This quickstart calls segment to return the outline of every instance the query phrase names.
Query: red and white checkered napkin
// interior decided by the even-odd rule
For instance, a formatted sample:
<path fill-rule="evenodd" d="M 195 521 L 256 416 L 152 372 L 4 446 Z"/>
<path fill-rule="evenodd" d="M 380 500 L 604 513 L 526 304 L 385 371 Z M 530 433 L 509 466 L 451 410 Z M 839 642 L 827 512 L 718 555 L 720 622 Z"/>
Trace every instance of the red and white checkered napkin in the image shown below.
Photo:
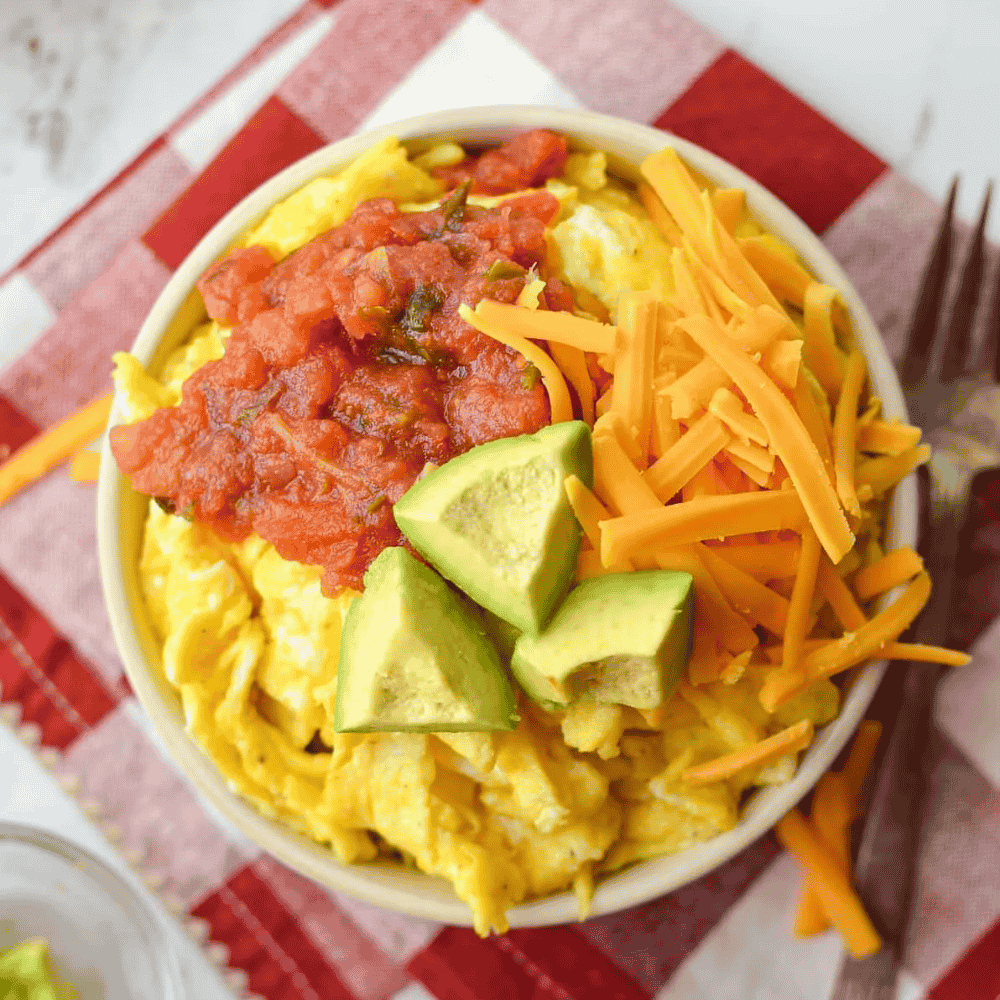
<path fill-rule="evenodd" d="M 143 151 L 117 178 L 22 261 L 7 284 L 10 309 L 0 324 L 35 324 L 38 334 L 27 353 L 0 374 L 0 442 L 13 448 L 109 388 L 109 355 L 130 345 L 141 321 L 170 274 L 213 222 L 256 185 L 301 156 L 366 124 L 455 103 L 534 103 L 589 108 L 656 124 L 717 152 L 763 182 L 820 233 L 854 280 L 891 347 L 899 349 L 938 207 L 885 164 L 748 62 L 671 7 L 639 0 L 410 0 L 387 5 L 379 0 L 311 0 L 174 126 Z M 123 678 L 100 595 L 94 537 L 93 493 L 57 471 L 0 509 L 0 682 L 3 700 L 40 727 L 42 743 L 60 752 L 62 769 L 75 777 L 170 898 L 228 951 L 230 965 L 245 972 L 250 990 L 268 998 L 415 998 L 431 994 L 446 1000 L 498 996 L 564 1000 L 597 997 L 826 998 L 841 951 L 832 933 L 801 943 L 790 935 L 798 873 L 769 836 L 697 883 L 641 907 L 578 925 L 519 931 L 481 941 L 468 931 L 397 916 L 321 889 L 262 854 L 209 812 L 158 751 Z M 951 1000 L 996 1000 L 1000 981 L 1000 628 L 981 639 L 973 667 L 951 678 L 941 700 L 940 721 L 952 742 L 941 742 L 917 890 L 906 992 Z M 996 574 L 980 546 L 968 572 L 972 594 Z M 997 510 L 995 485 L 983 500 L 983 523 Z"/>

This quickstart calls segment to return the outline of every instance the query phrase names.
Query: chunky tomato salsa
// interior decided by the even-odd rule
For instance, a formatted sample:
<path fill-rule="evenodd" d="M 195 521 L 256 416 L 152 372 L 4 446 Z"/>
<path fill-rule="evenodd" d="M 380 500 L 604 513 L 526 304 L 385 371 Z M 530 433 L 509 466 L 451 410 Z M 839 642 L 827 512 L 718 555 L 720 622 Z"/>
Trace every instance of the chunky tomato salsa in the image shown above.
<path fill-rule="evenodd" d="M 561 174 L 566 156 L 565 139 L 536 131 L 449 170 L 445 181 L 459 184 L 435 210 L 406 214 L 386 198 L 364 202 L 346 222 L 275 264 L 263 247 L 234 250 L 198 282 L 210 317 L 232 327 L 223 358 L 206 364 L 185 381 L 179 406 L 157 410 L 145 421 L 112 429 L 110 446 L 137 490 L 155 497 L 165 509 L 207 524 L 229 541 L 255 533 L 272 543 L 284 558 L 323 566 L 324 592 L 359 586 L 367 566 L 384 547 L 403 543 L 392 516 L 392 504 L 410 487 L 428 463 L 439 464 L 479 443 L 538 430 L 549 421 L 547 398 L 537 372 L 519 354 L 468 326 L 456 315 L 459 304 L 474 306 L 484 297 L 513 303 L 533 270 L 548 279 L 539 308 L 572 309 L 571 290 L 546 273 L 545 228 L 559 210 L 555 197 L 540 189 L 487 209 L 466 204 L 469 186 L 504 194 Z"/>

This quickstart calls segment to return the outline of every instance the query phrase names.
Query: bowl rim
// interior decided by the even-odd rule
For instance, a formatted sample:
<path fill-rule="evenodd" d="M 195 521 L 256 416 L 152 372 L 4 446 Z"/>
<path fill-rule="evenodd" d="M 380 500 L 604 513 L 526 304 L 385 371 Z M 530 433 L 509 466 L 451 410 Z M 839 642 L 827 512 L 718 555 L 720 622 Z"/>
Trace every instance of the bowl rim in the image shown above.
<path fill-rule="evenodd" d="M 529 128 L 550 128 L 587 147 L 615 152 L 615 164 L 631 165 L 632 173 L 645 154 L 670 145 L 695 169 L 722 186 L 742 188 L 754 217 L 791 244 L 813 274 L 842 292 L 852 317 L 857 341 L 868 362 L 871 382 L 888 416 L 906 420 L 906 407 L 896 373 L 873 320 L 843 269 L 805 223 L 775 196 L 737 168 L 700 147 L 660 129 L 597 113 L 532 106 L 502 105 L 433 112 L 380 126 L 331 143 L 294 163 L 242 199 L 199 241 L 170 278 L 144 321 L 131 350 L 145 366 L 151 362 L 171 324 L 178 320 L 199 276 L 240 234 L 277 202 L 317 176 L 339 170 L 377 142 L 394 135 L 403 143 L 449 138 L 473 145 L 493 141 Z M 324 886 L 386 909 L 447 924 L 471 926 L 471 911 L 444 880 L 376 865 L 340 864 L 330 850 L 268 818 L 234 792 L 185 729 L 178 705 L 168 706 L 138 635 L 130 604 L 120 526 L 121 507 L 132 491 L 127 478 L 120 473 L 104 436 L 97 493 L 97 528 L 100 574 L 115 642 L 133 689 L 157 737 L 215 814 L 277 859 Z M 685 885 L 737 854 L 764 833 L 808 791 L 835 760 L 863 717 L 885 670 L 884 661 L 873 661 L 858 677 L 836 719 L 820 730 L 790 782 L 757 792 L 734 829 L 664 857 L 645 861 L 600 880 L 594 889 L 591 918 L 643 903 Z M 542 926 L 579 920 L 576 896 L 566 891 L 508 908 L 510 927 Z M 910 476 L 897 487 L 889 506 L 888 534 L 893 547 L 916 543 L 916 477 Z M 119 423 L 124 414 L 117 394 L 108 426 Z"/>

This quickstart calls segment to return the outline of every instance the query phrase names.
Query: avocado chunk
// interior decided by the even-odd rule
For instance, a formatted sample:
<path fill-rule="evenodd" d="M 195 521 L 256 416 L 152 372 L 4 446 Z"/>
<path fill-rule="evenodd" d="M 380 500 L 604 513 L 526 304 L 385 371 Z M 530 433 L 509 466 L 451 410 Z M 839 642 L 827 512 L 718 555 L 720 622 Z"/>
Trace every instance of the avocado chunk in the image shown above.
<path fill-rule="evenodd" d="M 38 938 L 26 941 L 15 947 L 0 953 L 0 994 L 7 1000 L 67 1000 L 78 997 L 77 993 L 54 967 L 51 960 L 47 943 L 44 939 Z"/>
<path fill-rule="evenodd" d="M 687 666 L 692 644 L 694 596 L 691 574 L 662 570 L 609 574 L 585 581 L 572 590 L 544 631 L 538 635 L 523 634 L 517 639 L 511 662 L 511 670 L 527 694 L 547 708 L 557 707 L 581 700 L 627 705 L 639 709 L 657 708 L 672 693 Z"/>
<path fill-rule="evenodd" d="M 439 571 L 483 607 L 521 631 L 538 633 L 568 589 L 574 573 L 582 533 L 562 485 L 571 473 L 592 486 L 593 466 L 589 426 L 579 420 L 550 425 L 534 434 L 498 440 L 480 445 L 442 465 L 412 486 L 393 507 L 397 525 L 414 547 Z"/>
<path fill-rule="evenodd" d="M 457 732 L 513 729 L 517 723 L 516 700 L 496 650 L 466 602 L 440 576 L 401 547 L 386 548 L 373 562 L 364 576 L 365 589 L 348 610 L 343 629 L 338 667 L 334 725 L 337 732 Z"/>

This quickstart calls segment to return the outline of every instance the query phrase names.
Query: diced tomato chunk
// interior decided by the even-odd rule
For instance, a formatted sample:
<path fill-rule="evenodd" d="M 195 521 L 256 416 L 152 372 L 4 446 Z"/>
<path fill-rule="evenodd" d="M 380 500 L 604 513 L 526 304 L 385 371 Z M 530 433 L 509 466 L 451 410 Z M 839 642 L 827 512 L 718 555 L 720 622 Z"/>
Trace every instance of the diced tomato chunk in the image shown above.
<path fill-rule="evenodd" d="M 235 249 L 208 271 L 198 282 L 198 289 L 202 293 L 209 316 L 222 323 L 233 324 L 239 320 L 238 311 L 239 294 L 246 285 L 263 280 L 271 271 L 275 262 L 265 247 L 255 246 L 244 249 Z"/>
<path fill-rule="evenodd" d="M 450 187 L 457 186 L 467 179 L 472 179 L 472 192 L 478 194 L 502 194 L 525 188 L 541 186 L 550 178 L 558 177 L 563 171 L 567 155 L 567 146 L 565 138 L 547 130 L 539 129 L 517 135 L 497 148 L 486 152 L 477 159 L 470 158 L 455 166 L 436 170 L 435 175 Z"/>

